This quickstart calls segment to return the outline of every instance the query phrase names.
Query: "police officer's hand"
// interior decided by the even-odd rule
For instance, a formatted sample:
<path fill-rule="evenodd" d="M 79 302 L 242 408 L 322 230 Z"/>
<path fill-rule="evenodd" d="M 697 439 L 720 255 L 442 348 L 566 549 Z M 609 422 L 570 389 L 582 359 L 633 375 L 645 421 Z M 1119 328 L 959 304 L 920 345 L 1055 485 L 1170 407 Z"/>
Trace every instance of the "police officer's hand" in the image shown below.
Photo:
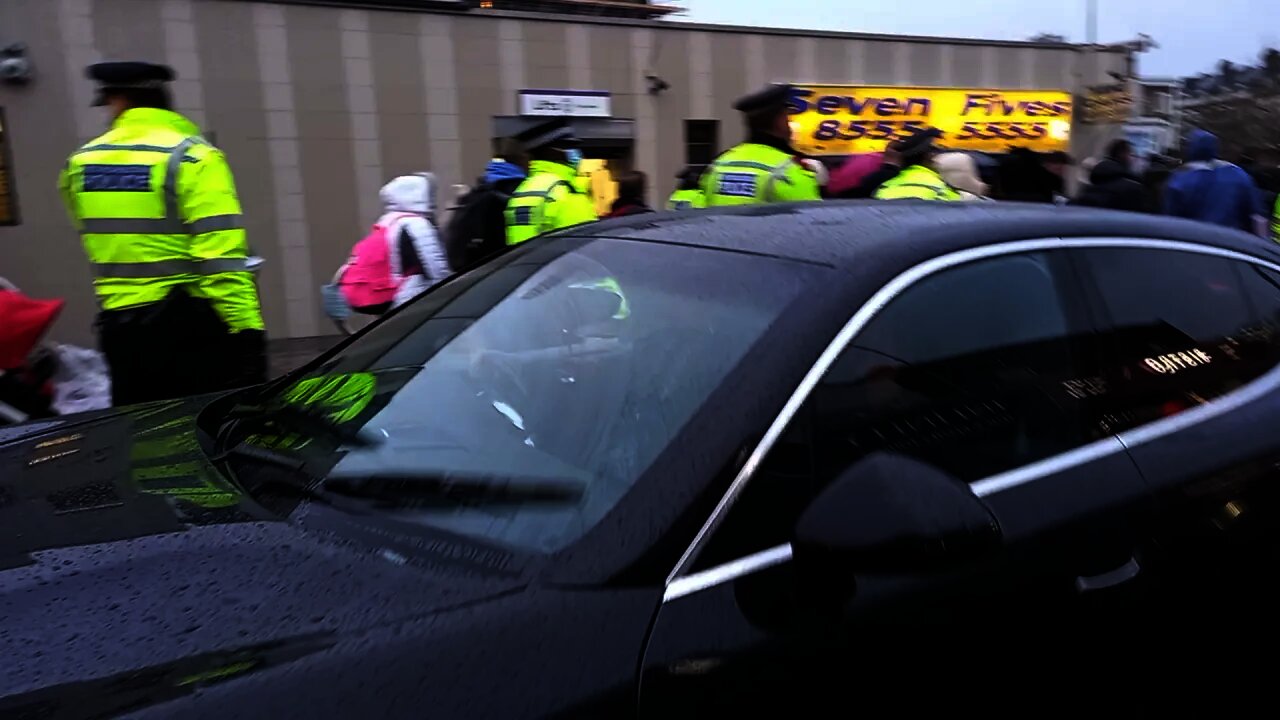
<path fill-rule="evenodd" d="M 811 172 L 815 174 L 819 187 L 826 187 L 829 178 L 829 174 L 827 168 L 821 161 L 810 158 L 800 159 L 800 163 Z"/>

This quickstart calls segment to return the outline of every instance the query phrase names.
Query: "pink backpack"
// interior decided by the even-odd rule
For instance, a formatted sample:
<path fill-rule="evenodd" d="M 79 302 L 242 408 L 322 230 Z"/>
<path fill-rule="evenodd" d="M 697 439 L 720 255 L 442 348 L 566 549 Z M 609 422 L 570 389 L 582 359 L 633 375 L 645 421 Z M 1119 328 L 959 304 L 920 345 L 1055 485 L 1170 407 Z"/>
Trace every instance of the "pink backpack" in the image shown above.
<path fill-rule="evenodd" d="M 348 304 L 358 312 L 378 314 L 386 310 L 394 299 L 399 284 L 391 276 L 388 230 L 403 218 L 411 217 L 412 213 L 397 213 L 389 218 L 388 225 L 374 224 L 367 235 L 353 246 L 350 258 L 340 273 L 339 287 Z"/>

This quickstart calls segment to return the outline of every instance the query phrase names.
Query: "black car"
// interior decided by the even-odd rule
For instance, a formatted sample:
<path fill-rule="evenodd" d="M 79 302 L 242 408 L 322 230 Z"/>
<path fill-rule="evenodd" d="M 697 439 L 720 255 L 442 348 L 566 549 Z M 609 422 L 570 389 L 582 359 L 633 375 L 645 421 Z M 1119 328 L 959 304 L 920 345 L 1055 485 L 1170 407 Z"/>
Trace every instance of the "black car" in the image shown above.
<path fill-rule="evenodd" d="M 279 382 L 226 395 L 158 403 L 0 430 L 0 717 L 447 718 L 854 716 L 867 708 L 992 707 L 1026 684 L 1058 679 L 1096 710 L 1121 702 L 1082 677 L 1094 673 L 1138 702 L 1179 689 L 1157 670 L 1188 657 L 1223 668 L 1246 652 L 1273 652 L 1280 425 L 1280 252 L 1260 240 L 1202 224 L 1076 208 L 904 202 L 790 205 L 650 215 L 582 226 L 532 241 L 437 287 Z M 1060 692 L 1021 706 L 1020 716 L 1042 716 L 1071 697 Z"/>

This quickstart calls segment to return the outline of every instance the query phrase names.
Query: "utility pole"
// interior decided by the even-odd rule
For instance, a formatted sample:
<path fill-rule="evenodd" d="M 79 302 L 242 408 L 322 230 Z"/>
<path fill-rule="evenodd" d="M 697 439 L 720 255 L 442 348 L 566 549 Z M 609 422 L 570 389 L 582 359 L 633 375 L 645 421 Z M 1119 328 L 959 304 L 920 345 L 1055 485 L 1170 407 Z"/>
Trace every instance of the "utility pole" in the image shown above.
<path fill-rule="evenodd" d="M 1086 0 L 1086 43 L 1095 45 L 1098 41 L 1097 25 L 1098 21 L 1097 8 L 1097 0 Z"/>

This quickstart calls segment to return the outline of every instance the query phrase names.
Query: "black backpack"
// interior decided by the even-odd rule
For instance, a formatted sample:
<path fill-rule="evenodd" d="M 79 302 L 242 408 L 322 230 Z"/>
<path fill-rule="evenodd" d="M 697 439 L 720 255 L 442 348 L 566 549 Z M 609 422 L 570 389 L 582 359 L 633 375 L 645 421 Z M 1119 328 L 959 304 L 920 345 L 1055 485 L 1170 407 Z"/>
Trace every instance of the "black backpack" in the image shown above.
<path fill-rule="evenodd" d="M 456 271 L 474 264 L 480 260 L 503 250 L 506 246 L 505 208 L 512 195 L 500 185 L 479 184 L 460 199 L 457 207 L 453 210 L 444 234 L 446 250 L 450 266 Z"/>

